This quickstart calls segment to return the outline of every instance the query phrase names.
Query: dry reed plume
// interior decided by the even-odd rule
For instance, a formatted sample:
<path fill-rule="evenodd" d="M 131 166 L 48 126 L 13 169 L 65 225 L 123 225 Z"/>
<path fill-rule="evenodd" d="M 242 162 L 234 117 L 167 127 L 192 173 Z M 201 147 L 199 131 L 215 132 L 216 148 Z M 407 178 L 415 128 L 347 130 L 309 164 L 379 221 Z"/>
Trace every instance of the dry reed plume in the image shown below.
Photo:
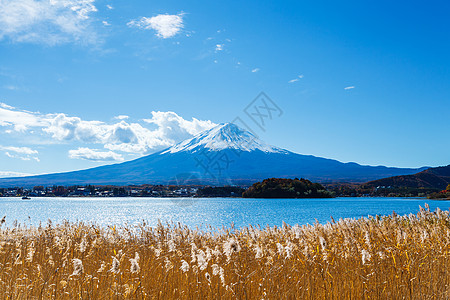
<path fill-rule="evenodd" d="M 201 231 L 177 225 L 162 225 L 152 228 L 145 224 L 134 227 L 102 227 L 80 223 L 49 224 L 36 228 L 18 226 L 0 229 L 0 297 L 6 299 L 214 299 L 222 298 L 257 299 L 449 299 L 450 225 L 449 211 L 422 209 L 417 215 L 366 218 L 303 226 L 287 226 L 260 229 L 255 227 Z"/>

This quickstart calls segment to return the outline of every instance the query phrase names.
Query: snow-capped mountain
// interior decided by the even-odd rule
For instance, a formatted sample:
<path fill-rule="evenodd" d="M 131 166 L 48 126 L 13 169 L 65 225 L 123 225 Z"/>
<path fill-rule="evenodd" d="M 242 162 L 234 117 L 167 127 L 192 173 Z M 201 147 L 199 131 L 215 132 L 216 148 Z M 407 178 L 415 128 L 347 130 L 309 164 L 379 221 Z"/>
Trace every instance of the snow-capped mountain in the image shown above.
<path fill-rule="evenodd" d="M 424 169 L 410 169 L 364 166 L 354 163 L 344 163 L 334 160 L 307 155 L 302 155 L 269 145 L 263 142 L 251 133 L 233 124 L 228 123 L 219 125 L 162 151 L 127 162 L 71 172 L 16 178 L 6 178 L 0 179 L 0 187 L 47 185 L 95 184 L 100 185 L 113 184 L 117 185 L 140 184 L 210 184 L 215 185 L 238 184 L 250 184 L 263 179 L 272 177 L 289 178 L 301 177 L 320 182 L 339 181 L 363 182 L 392 176 L 414 174 Z"/>
<path fill-rule="evenodd" d="M 195 153 L 206 149 L 210 151 L 219 151 L 227 149 L 232 149 L 240 151 L 250 152 L 255 150 L 259 150 L 268 153 L 279 153 L 288 154 L 288 151 L 266 144 L 260 140 L 253 134 L 240 128 L 236 125 L 232 123 L 223 123 L 209 130 L 205 131 L 194 137 L 177 144 L 162 152 L 161 154 L 183 152 L 181 151 Z"/>

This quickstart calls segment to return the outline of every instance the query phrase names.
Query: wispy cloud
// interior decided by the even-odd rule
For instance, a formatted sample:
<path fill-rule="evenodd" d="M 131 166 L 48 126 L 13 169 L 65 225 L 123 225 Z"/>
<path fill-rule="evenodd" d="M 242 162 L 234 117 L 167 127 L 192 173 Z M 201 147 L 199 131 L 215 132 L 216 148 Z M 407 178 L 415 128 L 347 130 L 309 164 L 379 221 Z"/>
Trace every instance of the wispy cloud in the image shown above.
<path fill-rule="evenodd" d="M 350 90 L 355 88 L 355 86 L 348 86 L 343 89 L 345 90 Z"/>
<path fill-rule="evenodd" d="M 0 144 L 0 151 L 3 151 L 5 155 L 11 158 L 16 158 L 27 161 L 32 159 L 38 161 L 39 161 L 39 158 L 37 157 L 38 151 L 32 149 L 28 147 L 23 147 L 5 146 L 1 146 Z"/>
<path fill-rule="evenodd" d="M 121 120 L 125 120 L 129 118 L 129 116 L 125 115 L 117 115 L 119 116 L 115 116 L 114 119 Z"/>
<path fill-rule="evenodd" d="M 300 75 L 298 75 L 296 79 L 295 77 L 294 79 L 288 81 L 288 83 L 293 83 L 299 81 L 299 79 L 305 78 L 304 77 L 304 75 L 302 74 Z"/>
<path fill-rule="evenodd" d="M 95 149 L 91 149 L 86 147 L 81 147 L 75 150 L 69 150 L 69 158 L 74 159 L 80 159 L 94 161 L 123 161 L 124 159 L 122 155 L 114 152 L 112 151 L 103 151 Z"/>
<path fill-rule="evenodd" d="M 106 7 L 110 10 L 114 9 L 114 7 L 110 5 L 106 5 Z"/>
<path fill-rule="evenodd" d="M 23 42 L 40 43 L 50 45 L 72 42 L 92 44 L 97 42 L 97 35 L 95 31 L 91 26 L 91 15 L 98 10 L 94 4 L 95 0 L 44 0 L 40 1 L 36 0 L 2 0 L 0 3 L 0 38 L 8 38 L 15 42 Z"/>
<path fill-rule="evenodd" d="M 255 73 L 260 71 L 260 69 L 259 68 L 255 68 L 250 71 L 253 73 Z"/>
<path fill-rule="evenodd" d="M 156 31 L 157 36 L 164 39 L 173 37 L 181 31 L 184 26 L 183 21 L 183 13 L 175 15 L 161 14 L 150 18 L 146 17 L 141 17 L 140 19 L 132 20 L 126 24 L 130 27 L 134 27 L 147 30 L 151 29 Z"/>

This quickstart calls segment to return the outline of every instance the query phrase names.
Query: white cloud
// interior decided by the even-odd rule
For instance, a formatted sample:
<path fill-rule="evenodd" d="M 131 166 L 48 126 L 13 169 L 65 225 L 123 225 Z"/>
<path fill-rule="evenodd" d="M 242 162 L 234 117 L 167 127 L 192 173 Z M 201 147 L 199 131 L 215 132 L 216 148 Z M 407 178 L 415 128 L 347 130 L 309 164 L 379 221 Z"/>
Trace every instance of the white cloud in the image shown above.
<path fill-rule="evenodd" d="M 106 5 L 106 7 L 110 10 L 114 9 L 114 7 L 110 5 Z"/>
<path fill-rule="evenodd" d="M 224 44 L 217 44 L 215 50 L 218 51 L 222 51 L 224 47 Z"/>
<path fill-rule="evenodd" d="M 151 29 L 157 31 L 156 35 L 161 38 L 170 38 L 174 36 L 181 31 L 184 26 L 183 21 L 183 14 L 173 15 L 165 14 L 161 14 L 150 18 L 144 17 L 139 19 L 133 20 L 126 24 L 130 27 L 136 27 L 142 29 Z"/>
<path fill-rule="evenodd" d="M 0 102 L 0 106 L 1 108 L 10 109 L 15 109 L 15 107 L 8 105 L 4 103 Z"/>
<path fill-rule="evenodd" d="M 250 71 L 254 73 L 261 71 L 260 70 L 259 68 L 255 68 Z"/>
<path fill-rule="evenodd" d="M 104 123 L 97 121 L 85 121 L 77 117 L 69 117 L 62 113 L 54 114 L 47 115 L 46 124 L 42 129 L 45 133 L 51 134 L 54 139 L 61 141 L 79 140 L 85 142 L 96 142 L 105 138 L 108 134 L 108 129 L 104 126 Z"/>
<path fill-rule="evenodd" d="M 126 115 L 117 115 L 119 116 L 115 116 L 114 119 L 123 120 L 127 119 L 130 117 Z"/>
<path fill-rule="evenodd" d="M 203 131 L 211 128 L 217 125 L 209 120 L 205 121 L 194 118 L 190 121 L 183 118 L 173 112 L 154 112 L 153 110 L 151 119 L 143 119 L 145 123 L 156 125 L 156 130 L 151 130 L 136 123 L 129 124 L 122 121 L 119 126 L 115 129 L 113 136 L 118 140 L 106 143 L 105 148 L 112 150 L 133 153 L 139 153 L 146 152 L 150 150 L 161 150 L 183 140 L 191 137 Z"/>
<path fill-rule="evenodd" d="M 81 147 L 75 150 L 69 150 L 69 158 L 75 159 L 79 159 L 95 161 L 123 161 L 124 159 L 122 155 L 111 151 L 102 151 L 85 147 Z"/>
<path fill-rule="evenodd" d="M 6 150 L 16 152 L 16 153 L 29 155 L 38 154 L 38 151 L 27 147 L 19 147 L 7 146 L 9 147 L 0 146 L 0 150 Z"/>
<path fill-rule="evenodd" d="M 355 86 L 347 86 L 349 87 L 345 87 L 344 90 L 350 90 L 355 88 Z"/>
<path fill-rule="evenodd" d="M 15 131 L 24 131 L 30 127 L 34 127 L 45 126 L 46 122 L 39 116 L 37 114 L 24 111 L 20 111 L 8 105 L 2 103 L 0 106 L 0 126 L 13 126 Z"/>
<path fill-rule="evenodd" d="M 25 42 L 40 43 L 52 45 L 70 42 L 91 43 L 95 43 L 97 39 L 95 31 L 91 27 L 90 15 L 98 10 L 94 5 L 94 0 L 0 0 L 0 39 L 7 37 L 16 42 Z"/>
<path fill-rule="evenodd" d="M 77 117 L 68 116 L 64 113 L 46 114 L 18 110 L 5 104 L 0 104 L 0 126 L 5 128 L 4 132 L 28 135 L 27 142 L 33 144 L 33 140 L 39 139 L 34 144 L 51 143 L 79 143 L 87 145 L 91 144 L 100 145 L 109 150 L 126 152 L 136 154 L 142 154 L 163 149 L 216 125 L 214 122 L 195 119 L 187 120 L 173 112 L 151 112 L 152 117 L 141 122 L 126 122 L 126 116 L 117 116 L 115 121 L 108 123 L 94 120 L 87 121 Z"/>
<path fill-rule="evenodd" d="M 299 79 L 305 78 L 304 77 L 304 75 L 298 75 L 297 78 L 293 79 L 288 81 L 288 83 L 293 83 L 299 81 Z"/>
<path fill-rule="evenodd" d="M 3 150 L 5 155 L 11 158 L 16 158 L 27 161 L 32 159 L 38 161 L 39 161 L 39 158 L 37 157 L 38 151 L 32 149 L 28 147 L 23 147 L 5 146 L 1 146 L 0 144 L 0 149 L 2 152 Z"/>
<path fill-rule="evenodd" d="M 110 26 L 111 24 L 110 23 L 106 21 L 102 21 L 102 24 L 105 26 Z"/>
<path fill-rule="evenodd" d="M 171 141 L 171 144 L 191 137 L 201 132 L 212 128 L 213 127 L 218 125 L 208 120 L 205 121 L 194 118 L 190 121 L 185 119 L 178 115 L 174 112 L 160 112 L 162 111 L 154 112 L 153 110 L 151 119 L 144 119 L 144 121 L 148 123 L 157 125 L 158 129 L 157 131 L 157 135 Z"/>
<path fill-rule="evenodd" d="M 15 177 L 19 177 L 32 176 L 36 174 L 25 173 L 10 171 L 0 171 L 0 178 Z"/>

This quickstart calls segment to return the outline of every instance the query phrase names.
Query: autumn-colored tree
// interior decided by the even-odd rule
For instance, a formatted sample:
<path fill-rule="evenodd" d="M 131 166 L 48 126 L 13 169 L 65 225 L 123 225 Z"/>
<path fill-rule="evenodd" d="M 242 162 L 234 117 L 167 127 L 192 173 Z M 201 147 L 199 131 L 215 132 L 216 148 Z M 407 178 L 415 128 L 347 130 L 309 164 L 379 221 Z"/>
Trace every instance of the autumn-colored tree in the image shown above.
<path fill-rule="evenodd" d="M 446 189 L 446 191 L 450 191 L 450 184 L 449 184 Z"/>

